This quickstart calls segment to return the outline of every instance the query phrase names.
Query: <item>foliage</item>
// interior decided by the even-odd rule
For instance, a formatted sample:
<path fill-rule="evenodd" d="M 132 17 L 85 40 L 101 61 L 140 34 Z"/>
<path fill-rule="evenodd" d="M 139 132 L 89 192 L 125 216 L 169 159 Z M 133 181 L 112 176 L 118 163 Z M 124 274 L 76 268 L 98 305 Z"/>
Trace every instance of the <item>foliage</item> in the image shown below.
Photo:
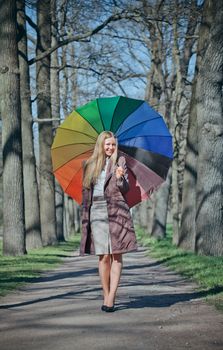
<path fill-rule="evenodd" d="M 172 244 L 172 229 L 171 225 L 168 225 L 166 239 L 158 240 L 148 236 L 142 228 L 137 228 L 137 237 L 139 241 L 144 246 L 148 248 L 148 254 L 160 262 L 165 264 L 172 269 L 198 283 L 200 291 L 204 291 L 204 296 L 207 296 L 208 302 L 212 303 L 219 309 L 223 311 L 223 257 L 201 256 L 195 254 L 178 248 Z"/>
<path fill-rule="evenodd" d="M 40 276 L 41 272 L 52 269 L 56 267 L 62 262 L 64 257 L 71 257 L 74 250 L 79 246 L 80 238 L 80 234 L 76 234 L 71 236 L 68 241 L 58 243 L 58 245 L 54 246 L 43 247 L 43 248 L 30 251 L 27 255 L 16 257 L 2 256 L 2 240 L 0 240 L 0 294 L 1 296 L 5 295 L 12 290 L 21 286 L 28 282 L 32 282 Z"/>

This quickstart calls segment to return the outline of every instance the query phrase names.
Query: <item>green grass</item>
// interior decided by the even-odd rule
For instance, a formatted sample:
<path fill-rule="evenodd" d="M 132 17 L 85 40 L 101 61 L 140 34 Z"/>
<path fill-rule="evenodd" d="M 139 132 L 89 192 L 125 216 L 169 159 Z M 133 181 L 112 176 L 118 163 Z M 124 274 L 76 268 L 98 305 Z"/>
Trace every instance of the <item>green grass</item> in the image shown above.
<path fill-rule="evenodd" d="M 207 301 L 215 305 L 217 309 L 223 311 L 223 257 L 202 256 L 196 255 L 192 252 L 188 252 L 178 248 L 172 244 L 172 231 L 171 226 L 168 226 L 167 231 L 167 237 L 162 240 L 157 240 L 148 236 L 141 228 L 137 228 L 137 237 L 139 241 L 143 246 L 148 248 L 148 254 L 160 262 L 165 264 L 175 271 L 189 278 L 197 283 L 199 287 L 199 290 L 204 292 L 203 295 L 207 297 Z"/>
<path fill-rule="evenodd" d="M 80 240 L 80 234 L 75 234 L 69 238 L 69 241 L 59 243 L 55 246 L 49 246 L 34 250 L 30 251 L 27 255 L 16 257 L 10 257 L 2 255 L 2 240 L 0 240 L 0 296 L 3 296 L 26 283 L 31 282 L 36 278 L 40 276 L 41 272 L 45 271 L 50 270 L 60 265 L 65 257 L 72 256 L 72 252 L 78 248 Z"/>

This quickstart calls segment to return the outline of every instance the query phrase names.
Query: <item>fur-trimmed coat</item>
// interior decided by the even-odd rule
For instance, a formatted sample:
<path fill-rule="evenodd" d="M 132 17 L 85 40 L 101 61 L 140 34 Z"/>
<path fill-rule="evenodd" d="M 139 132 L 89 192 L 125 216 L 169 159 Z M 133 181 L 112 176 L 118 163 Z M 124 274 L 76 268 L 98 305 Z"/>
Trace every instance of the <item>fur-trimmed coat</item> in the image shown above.
<path fill-rule="evenodd" d="M 109 224 L 112 252 L 114 254 L 125 253 L 131 251 L 137 250 L 137 245 L 135 233 L 129 207 L 125 200 L 123 195 L 129 190 L 128 176 L 126 162 L 124 156 L 120 156 L 116 164 L 124 169 L 124 174 L 121 178 L 117 179 L 115 173 L 115 167 L 110 160 L 108 164 L 104 186 L 104 195 L 107 205 Z M 92 202 L 93 186 L 89 189 L 83 188 L 83 197 L 81 209 L 82 227 L 82 234 L 80 248 L 80 255 L 89 254 L 95 254 L 94 245 L 91 233 L 90 220 L 90 211 Z"/>

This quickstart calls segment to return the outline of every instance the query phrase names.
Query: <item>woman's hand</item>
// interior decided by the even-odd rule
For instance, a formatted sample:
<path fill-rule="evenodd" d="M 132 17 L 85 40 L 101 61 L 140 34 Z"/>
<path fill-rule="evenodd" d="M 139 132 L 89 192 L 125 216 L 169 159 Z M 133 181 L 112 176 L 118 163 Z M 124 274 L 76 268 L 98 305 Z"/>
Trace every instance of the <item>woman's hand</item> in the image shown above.
<path fill-rule="evenodd" d="M 117 179 L 121 178 L 124 174 L 124 169 L 120 166 L 117 167 L 115 172 L 116 176 Z"/>

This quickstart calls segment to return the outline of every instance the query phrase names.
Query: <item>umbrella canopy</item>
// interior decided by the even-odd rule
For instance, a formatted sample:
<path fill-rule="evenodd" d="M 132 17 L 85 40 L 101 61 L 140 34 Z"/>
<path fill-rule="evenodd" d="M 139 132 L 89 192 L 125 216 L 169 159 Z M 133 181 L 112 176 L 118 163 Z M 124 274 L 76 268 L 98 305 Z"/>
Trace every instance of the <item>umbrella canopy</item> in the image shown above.
<path fill-rule="evenodd" d="M 54 174 L 65 192 L 80 204 L 82 201 L 82 185 L 83 175 L 82 162 L 90 157 L 93 151 L 97 137 L 104 130 L 111 131 L 115 134 L 118 140 L 119 153 L 124 155 L 127 163 L 130 186 L 131 190 L 126 195 L 126 199 L 130 207 L 149 197 L 149 195 L 165 181 L 169 167 L 173 158 L 172 137 L 161 115 L 160 115 L 144 101 L 118 96 L 113 97 L 98 98 L 74 110 L 57 129 L 53 144 L 51 149 Z"/>

